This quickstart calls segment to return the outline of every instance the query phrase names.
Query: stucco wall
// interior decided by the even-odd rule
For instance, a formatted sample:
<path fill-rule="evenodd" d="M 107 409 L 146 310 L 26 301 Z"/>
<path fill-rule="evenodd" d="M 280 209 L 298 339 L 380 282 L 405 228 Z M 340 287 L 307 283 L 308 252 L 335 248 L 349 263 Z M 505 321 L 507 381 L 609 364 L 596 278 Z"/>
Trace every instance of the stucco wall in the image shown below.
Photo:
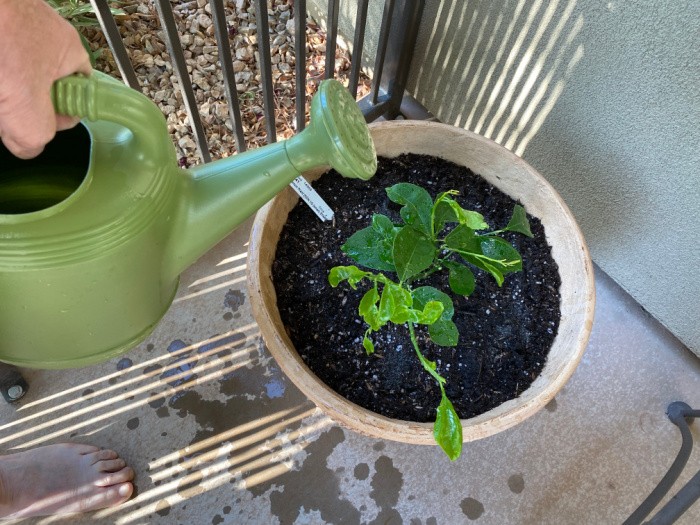
<path fill-rule="evenodd" d="M 595 262 L 696 353 L 700 353 L 700 27 L 700 1 L 509 0 L 427 0 L 413 64 L 409 91 L 441 120 L 484 134 L 521 155 L 550 181 L 566 200 L 583 229 Z M 373 57 L 381 14 L 370 16 L 365 54 Z M 353 21 L 352 8 L 345 7 L 340 20 Z"/>

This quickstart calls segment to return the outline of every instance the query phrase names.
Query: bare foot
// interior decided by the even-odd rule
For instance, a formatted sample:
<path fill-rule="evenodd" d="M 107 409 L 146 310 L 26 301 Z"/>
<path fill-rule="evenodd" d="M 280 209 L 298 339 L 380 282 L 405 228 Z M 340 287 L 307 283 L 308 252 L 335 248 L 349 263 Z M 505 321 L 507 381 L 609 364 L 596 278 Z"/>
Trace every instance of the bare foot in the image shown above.
<path fill-rule="evenodd" d="M 114 451 L 101 449 L 88 445 L 65 443 L 46 446 L 0 457 L 0 518 L 17 518 L 86 512 L 116 505 L 128 500 L 133 491 L 132 480 L 135 474 Z"/>

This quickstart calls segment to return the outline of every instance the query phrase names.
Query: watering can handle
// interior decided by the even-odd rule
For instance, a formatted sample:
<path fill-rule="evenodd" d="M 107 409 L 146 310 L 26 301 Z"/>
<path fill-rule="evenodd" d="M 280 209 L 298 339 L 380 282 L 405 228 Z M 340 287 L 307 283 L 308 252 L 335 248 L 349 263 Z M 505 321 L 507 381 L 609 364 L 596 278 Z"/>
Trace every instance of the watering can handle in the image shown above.
<path fill-rule="evenodd" d="M 54 82 L 50 92 L 56 113 L 87 119 L 92 121 L 103 120 L 117 123 L 131 130 L 137 142 L 143 147 L 142 151 L 154 151 L 150 148 L 160 148 L 164 137 L 168 137 L 166 121 L 160 109 L 143 94 L 102 73 L 94 71 L 90 76 L 76 75 L 65 77 Z"/>

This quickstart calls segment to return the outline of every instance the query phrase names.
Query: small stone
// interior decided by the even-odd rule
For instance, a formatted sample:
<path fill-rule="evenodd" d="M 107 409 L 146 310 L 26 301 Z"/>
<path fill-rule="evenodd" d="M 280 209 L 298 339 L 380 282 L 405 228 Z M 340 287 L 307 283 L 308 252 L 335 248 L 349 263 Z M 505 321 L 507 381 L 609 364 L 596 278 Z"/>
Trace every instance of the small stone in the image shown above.
<path fill-rule="evenodd" d="M 189 137 L 183 137 L 178 141 L 178 145 L 182 148 L 185 149 L 189 149 L 193 150 L 196 149 L 196 145 L 194 141 L 194 140 Z"/>
<path fill-rule="evenodd" d="M 241 72 L 242 71 L 246 69 L 246 64 L 243 62 L 239 60 L 235 60 L 233 63 L 233 69 L 235 73 Z"/>
<path fill-rule="evenodd" d="M 196 19 L 200 27 L 205 28 L 205 29 L 211 26 L 212 26 L 212 21 L 210 17 L 208 15 L 204 14 L 199 14 Z"/>

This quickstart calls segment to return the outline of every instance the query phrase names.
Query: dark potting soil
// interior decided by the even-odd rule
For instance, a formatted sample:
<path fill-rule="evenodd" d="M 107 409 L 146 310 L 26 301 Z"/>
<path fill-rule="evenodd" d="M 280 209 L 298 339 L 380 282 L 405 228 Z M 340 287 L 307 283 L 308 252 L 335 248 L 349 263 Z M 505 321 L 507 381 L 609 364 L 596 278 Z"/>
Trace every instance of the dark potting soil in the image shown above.
<path fill-rule="evenodd" d="M 328 282 L 328 274 L 333 266 L 357 264 L 339 249 L 353 233 L 370 225 L 373 213 L 381 213 L 400 223 L 399 206 L 389 201 L 383 189 L 401 181 L 421 185 L 433 196 L 453 188 L 461 193 L 455 198 L 463 208 L 480 212 L 493 230 L 506 227 L 516 202 L 467 169 L 437 158 L 409 154 L 393 159 L 380 158 L 378 172 L 369 182 L 343 178 L 334 171 L 318 180 L 313 186 L 335 212 L 335 224 L 320 221 L 302 201 L 290 213 L 277 247 L 273 276 L 280 315 L 297 350 L 310 369 L 325 383 L 348 400 L 387 417 L 418 422 L 433 421 L 441 397 L 437 382 L 424 370 L 413 349 L 407 327 L 389 324 L 371 335 L 376 352 L 368 357 L 361 343 L 366 328 L 358 313 L 359 301 L 370 285 L 362 281 L 355 292 L 344 282 L 334 289 Z M 417 327 L 418 342 L 425 356 L 437 363 L 437 372 L 446 378 L 446 391 L 460 418 L 471 418 L 522 394 L 540 373 L 556 334 L 560 317 L 559 274 L 539 220 L 528 215 L 534 239 L 510 231 L 503 236 L 523 255 L 523 271 L 507 276 L 501 288 L 489 274 L 473 267 L 477 288 L 469 298 L 450 294 L 446 272 L 439 272 L 414 285 L 431 285 L 452 295 L 455 308 L 454 318 L 460 335 L 457 347 L 440 347 L 429 341 L 427 330 Z"/>

